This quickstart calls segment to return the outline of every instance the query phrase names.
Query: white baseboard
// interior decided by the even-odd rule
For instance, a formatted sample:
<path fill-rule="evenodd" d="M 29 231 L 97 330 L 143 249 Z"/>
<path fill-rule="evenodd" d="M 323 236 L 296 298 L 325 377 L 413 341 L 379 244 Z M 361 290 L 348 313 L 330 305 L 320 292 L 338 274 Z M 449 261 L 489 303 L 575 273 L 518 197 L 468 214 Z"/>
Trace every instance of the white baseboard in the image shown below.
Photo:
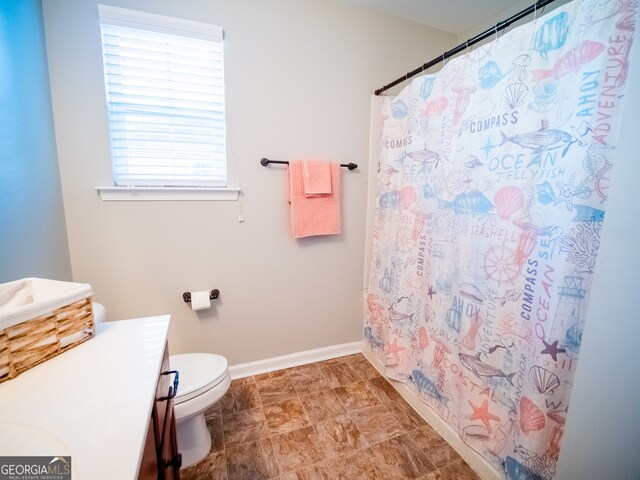
<path fill-rule="evenodd" d="M 456 431 L 435 412 L 428 406 L 419 400 L 410 388 L 410 387 L 401 382 L 386 378 L 391 384 L 422 418 L 446 440 L 483 480 L 501 480 L 505 478 L 493 465 L 464 443 Z M 384 365 L 368 348 L 363 346 L 362 353 L 377 370 L 384 376 Z"/>
<path fill-rule="evenodd" d="M 314 349 L 266 359 L 234 365 L 229 367 L 232 379 L 236 379 L 279 370 L 307 364 L 362 352 L 362 343 L 358 341 L 349 343 Z"/>

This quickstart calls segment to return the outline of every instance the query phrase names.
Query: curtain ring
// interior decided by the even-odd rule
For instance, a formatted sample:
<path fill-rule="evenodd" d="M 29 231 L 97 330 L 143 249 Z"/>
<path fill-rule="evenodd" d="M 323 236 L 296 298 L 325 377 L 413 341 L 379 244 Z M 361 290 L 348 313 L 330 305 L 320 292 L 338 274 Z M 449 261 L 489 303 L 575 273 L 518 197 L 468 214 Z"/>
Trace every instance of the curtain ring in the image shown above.
<path fill-rule="evenodd" d="M 495 27 L 495 41 L 498 41 L 498 24 L 496 24 Z"/>
<path fill-rule="evenodd" d="M 469 52 L 469 41 L 467 38 L 466 45 L 466 55 L 468 58 Z"/>
<path fill-rule="evenodd" d="M 538 1 L 536 0 L 534 4 L 534 22 L 536 21 L 537 17 L 537 5 Z"/>

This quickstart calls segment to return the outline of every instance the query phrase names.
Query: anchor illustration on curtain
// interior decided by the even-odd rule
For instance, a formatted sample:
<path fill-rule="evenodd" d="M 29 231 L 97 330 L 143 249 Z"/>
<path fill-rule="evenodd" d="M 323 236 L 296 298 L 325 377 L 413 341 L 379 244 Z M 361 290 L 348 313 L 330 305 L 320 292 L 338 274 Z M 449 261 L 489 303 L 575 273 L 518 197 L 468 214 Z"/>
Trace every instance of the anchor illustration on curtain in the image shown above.
<path fill-rule="evenodd" d="M 364 335 L 371 350 L 385 363 L 387 376 L 410 385 L 418 397 L 457 430 L 464 442 L 494 464 L 509 479 L 552 479 L 555 473 L 581 341 L 605 209 L 638 6 L 635 0 L 576 0 L 447 63 L 439 73 L 417 78 L 397 96 L 384 99 L 377 202 L 369 287 L 366 299 Z"/>

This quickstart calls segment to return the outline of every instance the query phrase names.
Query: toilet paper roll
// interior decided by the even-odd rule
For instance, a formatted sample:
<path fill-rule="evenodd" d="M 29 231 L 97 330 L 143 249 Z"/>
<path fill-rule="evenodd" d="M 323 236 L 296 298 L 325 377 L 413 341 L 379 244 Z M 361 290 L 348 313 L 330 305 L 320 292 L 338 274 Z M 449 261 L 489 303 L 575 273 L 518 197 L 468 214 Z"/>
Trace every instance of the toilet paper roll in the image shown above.
<path fill-rule="evenodd" d="M 197 311 L 211 308 L 210 291 L 197 291 L 195 292 L 191 292 L 191 306 L 192 310 Z"/>

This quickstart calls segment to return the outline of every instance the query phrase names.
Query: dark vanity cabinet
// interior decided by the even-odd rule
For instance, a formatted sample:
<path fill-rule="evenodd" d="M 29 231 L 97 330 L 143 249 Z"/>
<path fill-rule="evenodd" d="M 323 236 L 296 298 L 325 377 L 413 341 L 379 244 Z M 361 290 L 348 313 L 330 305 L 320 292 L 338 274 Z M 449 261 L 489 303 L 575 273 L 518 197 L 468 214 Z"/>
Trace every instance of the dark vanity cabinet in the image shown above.
<path fill-rule="evenodd" d="M 155 398 L 150 420 L 143 454 L 139 471 L 138 480 L 179 480 L 179 471 L 181 464 L 181 457 L 178 451 L 173 399 L 177 393 L 179 379 L 178 372 L 170 370 L 169 362 L 168 349 L 165 344 L 164 356 L 160 375 L 158 379 Z"/>

